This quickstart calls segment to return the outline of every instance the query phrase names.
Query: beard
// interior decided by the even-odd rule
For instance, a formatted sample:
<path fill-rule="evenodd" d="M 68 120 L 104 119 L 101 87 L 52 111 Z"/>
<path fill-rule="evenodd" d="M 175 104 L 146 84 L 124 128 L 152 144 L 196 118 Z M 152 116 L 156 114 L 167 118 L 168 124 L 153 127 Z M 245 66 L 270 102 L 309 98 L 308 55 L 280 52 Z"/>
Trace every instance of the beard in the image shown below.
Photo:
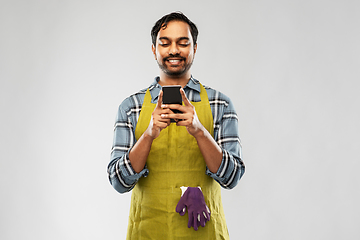
<path fill-rule="evenodd" d="M 166 61 L 171 57 L 166 57 L 168 58 L 164 58 L 161 62 L 159 61 L 157 61 L 159 67 L 166 75 L 174 77 L 179 77 L 183 75 L 185 73 L 191 68 L 193 61 L 193 60 L 189 63 L 186 62 L 186 58 L 182 58 L 182 62 L 185 64 L 180 68 L 178 68 L 175 70 L 171 69 L 171 67 L 169 67 L 166 65 Z"/>

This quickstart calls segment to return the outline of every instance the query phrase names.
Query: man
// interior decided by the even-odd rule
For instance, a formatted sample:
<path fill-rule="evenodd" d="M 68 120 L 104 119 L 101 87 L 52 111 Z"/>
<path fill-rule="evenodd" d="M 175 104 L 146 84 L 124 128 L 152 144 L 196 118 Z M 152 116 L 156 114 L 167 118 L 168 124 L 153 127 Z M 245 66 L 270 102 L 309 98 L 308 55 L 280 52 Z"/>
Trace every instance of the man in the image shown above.
<path fill-rule="evenodd" d="M 157 21 L 152 30 L 152 51 L 160 69 L 160 76 L 147 88 L 125 99 L 119 107 L 115 125 L 114 140 L 108 172 L 111 184 L 118 192 L 123 193 L 132 190 L 132 194 L 127 239 L 229 239 L 221 201 L 221 186 L 227 189 L 235 187 L 246 169 L 241 158 L 241 148 L 237 125 L 238 119 L 232 103 L 228 97 L 218 91 L 202 85 L 192 77 L 190 70 L 197 48 L 197 27 L 182 13 L 176 12 L 166 15 Z M 183 105 L 173 104 L 162 104 L 163 93 L 162 87 L 169 85 L 180 85 Z M 182 113 L 173 113 L 177 109 Z M 187 212 L 188 218 L 182 216 Z"/>

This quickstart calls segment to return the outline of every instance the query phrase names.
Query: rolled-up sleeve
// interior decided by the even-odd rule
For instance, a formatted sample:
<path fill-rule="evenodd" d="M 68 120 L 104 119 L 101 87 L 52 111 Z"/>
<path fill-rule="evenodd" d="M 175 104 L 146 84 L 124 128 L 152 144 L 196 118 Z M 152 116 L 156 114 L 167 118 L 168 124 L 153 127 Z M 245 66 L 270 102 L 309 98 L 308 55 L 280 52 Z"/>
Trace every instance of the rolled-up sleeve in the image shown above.
<path fill-rule="evenodd" d="M 134 188 L 140 177 L 144 176 L 146 177 L 149 171 L 146 167 L 139 173 L 135 172 L 133 168 L 129 159 L 129 153 L 131 149 L 134 145 L 136 141 L 135 137 L 134 126 L 135 125 L 129 116 L 133 110 L 129 109 L 124 109 L 123 104 L 119 107 L 114 128 L 114 136 L 110 162 L 107 169 L 108 173 L 109 180 L 111 184 L 119 193 L 123 193 L 128 192 Z"/>
<path fill-rule="evenodd" d="M 242 149 L 240 139 L 238 132 L 238 117 L 235 110 L 233 105 L 230 99 L 224 96 L 223 96 L 226 100 L 223 101 L 218 99 L 215 99 L 217 106 L 216 110 L 218 115 L 214 120 L 214 138 L 217 143 L 221 147 L 223 154 L 221 165 L 216 173 L 211 172 L 209 169 L 206 169 L 206 174 L 210 176 L 216 180 L 223 188 L 227 189 L 231 189 L 236 186 L 243 175 L 245 171 L 245 167 L 244 163 L 242 159 Z"/>

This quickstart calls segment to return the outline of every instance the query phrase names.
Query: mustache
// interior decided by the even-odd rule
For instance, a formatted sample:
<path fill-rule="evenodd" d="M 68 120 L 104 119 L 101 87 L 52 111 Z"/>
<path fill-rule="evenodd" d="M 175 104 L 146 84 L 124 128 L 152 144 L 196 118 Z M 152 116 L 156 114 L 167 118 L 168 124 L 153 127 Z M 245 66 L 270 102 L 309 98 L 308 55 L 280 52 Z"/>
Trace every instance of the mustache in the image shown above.
<path fill-rule="evenodd" d="M 165 61 L 166 61 L 170 58 L 175 58 L 173 57 L 180 58 L 181 60 L 185 60 L 186 58 L 179 55 L 181 54 L 169 54 L 169 56 L 162 59 Z"/>

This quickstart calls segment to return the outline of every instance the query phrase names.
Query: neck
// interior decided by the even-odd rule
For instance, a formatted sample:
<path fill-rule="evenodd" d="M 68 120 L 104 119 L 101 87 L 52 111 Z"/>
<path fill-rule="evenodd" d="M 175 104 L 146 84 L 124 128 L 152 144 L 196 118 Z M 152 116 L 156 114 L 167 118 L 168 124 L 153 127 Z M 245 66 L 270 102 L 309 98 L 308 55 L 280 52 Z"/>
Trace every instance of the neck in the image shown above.
<path fill-rule="evenodd" d="M 191 73 L 189 72 L 183 75 L 174 77 L 175 76 L 170 76 L 161 71 L 160 74 L 160 78 L 159 83 L 161 86 L 172 85 L 181 85 L 183 88 L 187 84 L 191 77 Z"/>

